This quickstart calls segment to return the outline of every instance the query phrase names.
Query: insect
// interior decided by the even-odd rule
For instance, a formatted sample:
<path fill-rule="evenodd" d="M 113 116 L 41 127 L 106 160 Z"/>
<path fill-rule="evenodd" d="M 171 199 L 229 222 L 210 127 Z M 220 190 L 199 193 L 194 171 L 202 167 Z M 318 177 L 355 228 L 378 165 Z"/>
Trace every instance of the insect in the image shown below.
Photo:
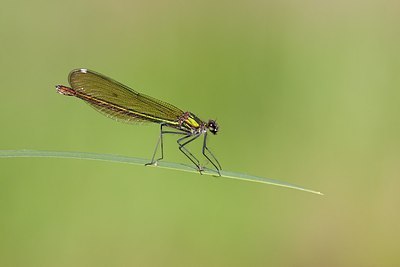
<path fill-rule="evenodd" d="M 160 124 L 160 135 L 153 154 L 151 162 L 145 165 L 156 165 L 158 161 L 163 159 L 164 155 L 163 148 L 163 135 L 170 134 L 180 135 L 177 142 L 180 151 L 196 166 L 200 173 L 204 170 L 199 161 L 186 147 L 190 143 L 204 135 L 202 153 L 207 160 L 213 165 L 219 176 L 222 169 L 220 164 L 216 158 L 207 146 L 207 135 L 209 131 L 214 135 L 218 133 L 219 128 L 216 120 L 209 120 L 205 122 L 192 113 L 187 111 L 186 112 L 170 104 L 140 93 L 114 80 L 94 71 L 86 69 L 75 69 L 70 72 L 69 77 L 69 83 L 71 87 L 60 85 L 56 86 L 57 92 L 63 95 L 76 97 L 84 101 L 98 111 L 105 115 L 118 121 L 131 123 L 138 122 L 151 122 Z M 161 150 L 161 157 L 155 160 L 156 155 L 159 145 Z"/>

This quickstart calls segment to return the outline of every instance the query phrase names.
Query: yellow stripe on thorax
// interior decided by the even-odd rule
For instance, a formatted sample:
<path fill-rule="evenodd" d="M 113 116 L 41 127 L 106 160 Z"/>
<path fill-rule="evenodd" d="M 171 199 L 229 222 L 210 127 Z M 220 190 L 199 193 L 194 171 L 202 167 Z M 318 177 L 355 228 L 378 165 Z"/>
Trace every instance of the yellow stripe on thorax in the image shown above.
<path fill-rule="evenodd" d="M 188 118 L 184 121 L 190 126 L 196 128 L 200 127 L 200 126 L 196 120 L 191 117 Z"/>

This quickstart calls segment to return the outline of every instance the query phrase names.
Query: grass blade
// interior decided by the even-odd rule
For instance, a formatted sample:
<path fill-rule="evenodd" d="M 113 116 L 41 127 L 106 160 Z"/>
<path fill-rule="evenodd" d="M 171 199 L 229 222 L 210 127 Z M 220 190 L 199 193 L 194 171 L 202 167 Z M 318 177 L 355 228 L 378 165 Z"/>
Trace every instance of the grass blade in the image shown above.
<path fill-rule="evenodd" d="M 118 163 L 126 163 L 130 164 L 143 165 L 149 162 L 149 160 L 141 158 L 123 156 L 108 154 L 103 154 L 79 152 L 46 151 L 34 150 L 0 150 L 0 158 L 37 157 L 62 158 L 93 160 L 106 161 Z M 241 173 L 225 171 L 220 171 L 222 177 L 246 181 L 262 183 L 277 186 L 289 188 L 303 191 L 316 194 L 324 195 L 320 192 L 308 189 L 288 183 L 273 179 L 265 178 Z M 162 161 L 157 163 L 156 167 L 176 170 L 195 173 L 199 173 L 197 169 L 187 165 Z M 207 175 L 216 176 L 218 173 L 210 169 L 206 169 L 202 174 Z"/>

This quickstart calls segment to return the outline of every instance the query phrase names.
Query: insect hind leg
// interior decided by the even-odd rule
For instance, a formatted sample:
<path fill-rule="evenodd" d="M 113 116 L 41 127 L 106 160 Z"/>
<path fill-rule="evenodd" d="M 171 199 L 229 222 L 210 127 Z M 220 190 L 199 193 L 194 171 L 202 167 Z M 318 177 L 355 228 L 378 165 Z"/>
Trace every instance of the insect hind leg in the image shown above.
<path fill-rule="evenodd" d="M 164 155 L 163 150 L 163 138 L 164 134 L 179 134 L 183 135 L 187 133 L 183 132 L 171 131 L 167 131 L 163 129 L 166 125 L 167 128 L 169 126 L 165 124 L 161 124 L 160 129 L 160 135 L 155 148 L 153 154 L 151 162 L 145 164 L 146 166 L 149 165 L 156 165 L 158 161 L 162 160 Z M 155 159 L 157 152 L 159 146 L 160 146 L 161 152 L 161 157 L 155 160 Z"/>

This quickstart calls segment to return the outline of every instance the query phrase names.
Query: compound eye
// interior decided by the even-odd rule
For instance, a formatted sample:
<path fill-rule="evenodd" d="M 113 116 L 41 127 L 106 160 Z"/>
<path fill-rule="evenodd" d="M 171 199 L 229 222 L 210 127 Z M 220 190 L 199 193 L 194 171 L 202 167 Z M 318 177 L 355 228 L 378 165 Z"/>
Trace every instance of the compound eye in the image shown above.
<path fill-rule="evenodd" d="M 213 120 L 211 120 L 207 123 L 209 124 L 207 125 L 211 133 L 216 134 L 218 131 L 218 127 L 217 123 Z"/>

